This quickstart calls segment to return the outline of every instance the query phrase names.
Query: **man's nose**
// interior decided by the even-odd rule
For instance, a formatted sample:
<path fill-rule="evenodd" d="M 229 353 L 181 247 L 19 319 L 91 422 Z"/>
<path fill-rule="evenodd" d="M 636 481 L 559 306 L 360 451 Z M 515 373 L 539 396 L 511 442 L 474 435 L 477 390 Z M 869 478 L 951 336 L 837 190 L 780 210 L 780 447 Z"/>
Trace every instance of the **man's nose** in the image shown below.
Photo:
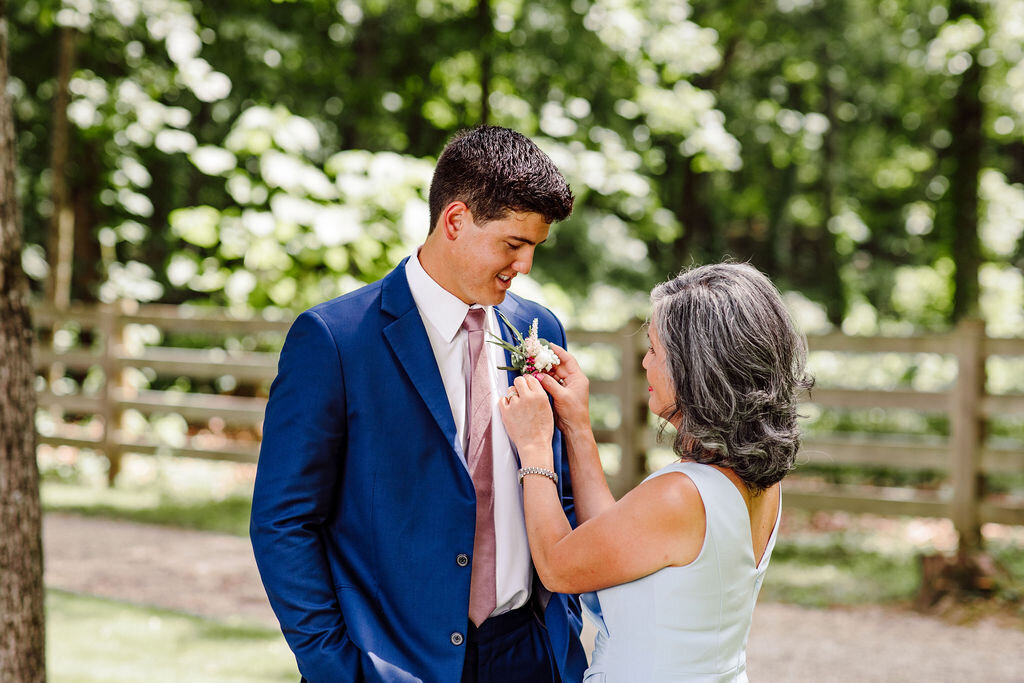
<path fill-rule="evenodd" d="M 530 252 L 524 254 L 517 258 L 515 262 L 513 262 L 512 267 L 513 270 L 524 275 L 529 273 L 532 267 L 533 256 L 534 256 L 533 250 L 528 251 Z"/>

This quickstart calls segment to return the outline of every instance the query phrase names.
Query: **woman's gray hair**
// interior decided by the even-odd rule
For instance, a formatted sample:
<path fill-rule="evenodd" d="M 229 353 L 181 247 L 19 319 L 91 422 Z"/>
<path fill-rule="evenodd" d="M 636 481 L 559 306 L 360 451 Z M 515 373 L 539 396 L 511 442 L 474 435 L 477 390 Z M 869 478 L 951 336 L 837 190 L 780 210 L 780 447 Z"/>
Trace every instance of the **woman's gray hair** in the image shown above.
<path fill-rule="evenodd" d="M 662 418 L 679 425 L 673 446 L 676 453 L 686 459 L 732 469 L 755 494 L 775 484 L 793 469 L 800 441 L 795 401 L 798 390 L 811 388 L 814 379 L 805 373 L 806 341 L 797 331 L 777 289 L 764 274 L 748 264 L 726 263 L 695 267 L 656 287 L 651 294 L 653 324 L 668 357 L 663 359 L 674 389 L 675 404 Z"/>

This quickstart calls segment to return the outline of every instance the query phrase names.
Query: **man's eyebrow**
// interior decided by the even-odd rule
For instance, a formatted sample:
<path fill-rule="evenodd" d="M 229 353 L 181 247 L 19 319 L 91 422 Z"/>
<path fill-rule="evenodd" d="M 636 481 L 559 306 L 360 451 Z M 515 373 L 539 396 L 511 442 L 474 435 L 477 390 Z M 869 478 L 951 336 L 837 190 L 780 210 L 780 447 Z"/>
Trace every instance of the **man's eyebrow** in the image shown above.
<path fill-rule="evenodd" d="M 508 239 L 519 241 L 532 246 L 536 246 L 538 243 L 529 239 L 522 237 L 509 235 L 507 238 Z M 543 244 L 548 240 L 546 238 L 538 244 Z"/>

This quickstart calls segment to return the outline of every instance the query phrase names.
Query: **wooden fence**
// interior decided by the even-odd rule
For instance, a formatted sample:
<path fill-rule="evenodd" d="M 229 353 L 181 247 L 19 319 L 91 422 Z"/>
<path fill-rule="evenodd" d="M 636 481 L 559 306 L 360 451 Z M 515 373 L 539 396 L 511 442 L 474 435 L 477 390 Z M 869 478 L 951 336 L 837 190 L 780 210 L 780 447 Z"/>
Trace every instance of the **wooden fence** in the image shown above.
<path fill-rule="evenodd" d="M 131 306 L 127 304 L 33 310 L 39 339 L 34 358 L 39 375 L 39 408 L 53 417 L 40 432 L 40 444 L 88 449 L 104 453 L 110 461 L 110 479 L 117 475 L 122 453 L 161 454 L 256 463 L 267 390 L 276 373 L 277 353 L 291 320 L 233 319 L 224 310 L 168 306 Z M 995 447 L 987 437 L 986 420 L 994 415 L 1024 415 L 1024 394 L 994 395 L 986 393 L 985 366 L 990 356 L 1024 356 L 1024 340 L 986 338 L 981 321 L 966 321 L 950 334 L 912 337 L 859 337 L 837 334 L 809 337 L 810 350 L 852 354 L 939 354 L 957 359 L 957 379 L 950 389 L 940 392 L 900 390 L 873 391 L 819 387 L 812 391 L 811 402 L 826 409 L 901 409 L 949 416 L 950 437 L 880 437 L 867 434 L 806 438 L 801 453 L 801 462 L 829 466 L 874 466 L 945 473 L 946 479 L 938 488 L 836 485 L 796 473 L 787 479 L 786 504 L 792 507 L 951 518 L 960 532 L 962 548 L 978 546 L 982 522 L 1024 524 L 1024 497 L 987 494 L 984 483 L 986 475 L 1024 473 L 1024 446 Z M 637 323 L 615 332 L 568 331 L 573 348 L 603 348 L 615 359 L 616 373 L 591 382 L 593 396 L 613 401 L 617 420 L 594 429 L 599 442 L 611 447 L 610 483 L 619 495 L 648 473 L 648 454 L 655 445 L 656 428 L 647 413 L 647 384 L 640 364 L 647 339 Z M 124 419 L 134 411 L 143 416 L 177 413 L 189 425 L 186 436 L 169 440 L 129 432 Z M 184 377 L 185 385 L 156 389 L 138 388 L 140 372 L 147 377 L 143 384 L 160 386 Z"/>

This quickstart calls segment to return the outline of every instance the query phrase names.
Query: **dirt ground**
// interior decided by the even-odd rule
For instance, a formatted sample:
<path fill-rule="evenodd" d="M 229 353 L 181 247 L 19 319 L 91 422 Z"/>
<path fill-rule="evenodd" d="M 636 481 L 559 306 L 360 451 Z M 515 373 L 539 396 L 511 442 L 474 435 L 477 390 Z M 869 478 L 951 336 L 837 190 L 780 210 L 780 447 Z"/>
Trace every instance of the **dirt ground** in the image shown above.
<path fill-rule="evenodd" d="M 1024 681 L 1024 631 L 986 619 L 964 627 L 899 609 L 877 606 L 821 610 L 813 610 L 782 604 L 762 603 L 757 606 L 748 651 L 748 667 L 752 682 L 809 683 L 884 681 L 888 683 L 929 681 L 1007 683 Z M 264 594 L 247 539 L 232 536 L 52 513 L 44 520 L 45 578 L 48 587 L 173 609 L 220 620 L 239 620 L 277 626 Z"/>

